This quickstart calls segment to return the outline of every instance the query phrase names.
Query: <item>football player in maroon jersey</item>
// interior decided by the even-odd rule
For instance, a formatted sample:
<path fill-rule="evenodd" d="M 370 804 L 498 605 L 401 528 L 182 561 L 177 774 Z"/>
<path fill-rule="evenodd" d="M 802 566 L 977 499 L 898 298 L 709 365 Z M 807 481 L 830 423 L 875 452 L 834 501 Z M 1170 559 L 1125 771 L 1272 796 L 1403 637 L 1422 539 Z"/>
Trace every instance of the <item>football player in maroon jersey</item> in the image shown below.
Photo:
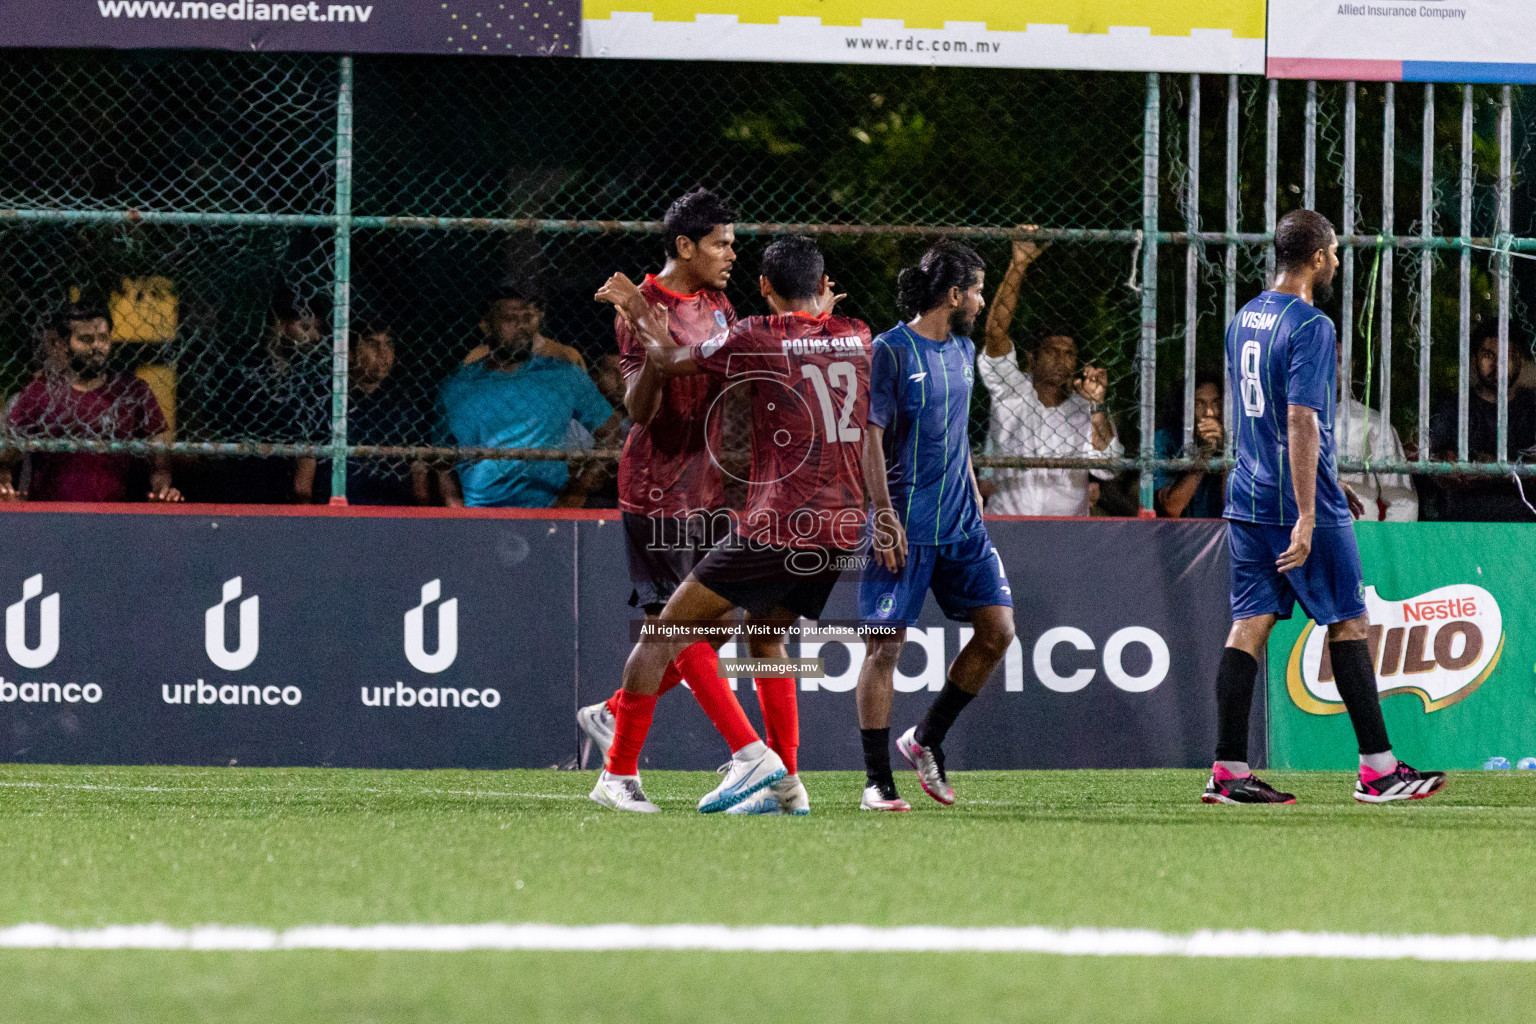
<path fill-rule="evenodd" d="M 753 414 L 752 470 L 747 507 L 736 530 L 702 559 L 662 609 L 661 624 L 715 623 L 740 608 L 756 621 L 778 626 L 775 655 L 782 656 L 783 630 L 798 617 L 818 618 L 842 569 L 856 557 L 865 517 L 861 460 L 868 403 L 870 332 L 864 323 L 831 312 L 836 299 L 814 239 L 793 235 L 776 241 L 765 251 L 759 289 L 774 313 L 741 320 L 727 333 L 684 347 L 672 342 L 665 306 L 653 305 L 623 274 L 615 274 L 599 293 L 633 323 L 647 347 L 647 359 L 665 377 L 704 375 L 750 391 Z M 634 765 L 649 728 L 657 692 L 669 664 L 678 660 L 701 702 L 693 679 L 718 673 L 712 646 L 673 636 L 652 636 L 637 644 L 628 660 L 610 760 L 592 795 L 594 800 L 619 809 L 648 809 L 636 775 L 622 776 L 614 769 Z M 723 782 L 699 802 L 702 813 L 727 810 L 770 786 L 782 811 L 808 813 L 803 786 L 777 753 L 761 742 L 724 682 L 716 679 L 711 699 L 733 706 L 736 714 L 711 717 L 734 752 Z"/>
<path fill-rule="evenodd" d="M 725 533 L 713 526 L 729 520 L 713 514 L 724 507 L 721 472 L 709 453 L 719 450 L 720 421 L 707 415 L 721 389 L 720 381 L 703 376 L 667 378 L 646 361 L 645 346 L 623 316 L 615 315 L 615 330 L 627 410 L 634 425 L 625 441 L 618 472 L 619 501 L 633 589 L 628 602 L 652 620 L 700 558 Z M 675 200 L 663 220 L 666 261 L 659 273 L 647 275 L 638 289 L 648 303 L 666 308 L 671 341 L 683 347 L 725 334 L 738 319 L 724 290 L 735 262 L 734 211 L 727 200 L 706 188 L 696 188 Z M 578 725 L 605 758 L 611 746 L 620 691 L 606 700 L 578 710 Z M 666 693 L 685 678 L 678 665 L 668 665 L 659 693 Z M 620 774 L 633 774 L 637 765 Z"/>

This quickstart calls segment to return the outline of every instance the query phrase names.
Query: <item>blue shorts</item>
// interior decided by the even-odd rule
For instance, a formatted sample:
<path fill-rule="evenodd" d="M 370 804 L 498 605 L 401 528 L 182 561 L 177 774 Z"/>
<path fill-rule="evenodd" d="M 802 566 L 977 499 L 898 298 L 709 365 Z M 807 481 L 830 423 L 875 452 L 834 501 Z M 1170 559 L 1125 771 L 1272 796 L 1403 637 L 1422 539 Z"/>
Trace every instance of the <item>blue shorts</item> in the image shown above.
<path fill-rule="evenodd" d="M 1276 569 L 1276 561 L 1290 545 L 1292 528 L 1228 520 L 1231 604 L 1234 621 L 1272 613 L 1281 619 L 1290 619 L 1295 602 L 1299 600 L 1305 613 L 1319 625 L 1331 625 L 1366 615 L 1363 575 L 1353 526 L 1315 528 L 1310 554 L 1301 567 L 1283 574 Z"/>
<path fill-rule="evenodd" d="M 989 606 L 1012 606 L 1011 592 L 1002 561 L 984 530 L 972 537 L 949 545 L 909 547 L 905 562 L 899 574 L 890 573 L 871 558 L 861 577 L 859 592 L 860 620 L 899 622 L 915 626 L 930 587 L 943 613 L 952 620 L 969 621 L 974 608 Z"/>

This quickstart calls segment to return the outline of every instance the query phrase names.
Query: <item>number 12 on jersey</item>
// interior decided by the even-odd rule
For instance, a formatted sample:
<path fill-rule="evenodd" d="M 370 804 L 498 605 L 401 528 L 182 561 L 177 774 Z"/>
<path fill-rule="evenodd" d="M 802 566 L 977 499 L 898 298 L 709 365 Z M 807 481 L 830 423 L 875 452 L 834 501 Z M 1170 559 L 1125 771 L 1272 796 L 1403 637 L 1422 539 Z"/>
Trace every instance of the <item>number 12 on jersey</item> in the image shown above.
<path fill-rule="evenodd" d="M 829 365 L 825 376 L 816 364 L 806 364 L 802 366 L 802 377 L 811 382 L 820 404 L 823 418 L 824 437 L 827 442 L 858 442 L 861 437 L 861 428 L 850 422 L 857 399 L 858 378 L 856 368 L 848 361 L 837 361 Z M 829 380 L 832 387 L 843 387 L 840 417 L 835 413 L 833 399 L 829 386 Z"/>

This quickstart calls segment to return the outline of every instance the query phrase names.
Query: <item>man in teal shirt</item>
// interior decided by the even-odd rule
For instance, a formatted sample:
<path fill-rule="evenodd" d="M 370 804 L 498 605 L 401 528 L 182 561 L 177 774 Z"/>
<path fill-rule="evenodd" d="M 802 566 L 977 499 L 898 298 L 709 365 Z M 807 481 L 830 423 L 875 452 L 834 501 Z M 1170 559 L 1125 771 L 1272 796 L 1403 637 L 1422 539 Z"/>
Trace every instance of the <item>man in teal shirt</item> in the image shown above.
<path fill-rule="evenodd" d="M 514 330 L 501 331 L 487 357 L 465 366 L 441 384 L 438 400 L 438 418 L 434 442 L 440 446 L 516 448 L 566 448 L 572 419 L 595 434 L 609 434 L 617 427 L 614 410 L 581 367 L 564 360 L 531 353 L 543 317 L 542 301 L 533 293 L 506 301 L 518 314 Z M 547 508 L 553 506 L 568 482 L 568 468 L 563 461 L 486 460 L 459 463 L 456 475 L 443 473 L 445 499 L 450 506 Z"/>

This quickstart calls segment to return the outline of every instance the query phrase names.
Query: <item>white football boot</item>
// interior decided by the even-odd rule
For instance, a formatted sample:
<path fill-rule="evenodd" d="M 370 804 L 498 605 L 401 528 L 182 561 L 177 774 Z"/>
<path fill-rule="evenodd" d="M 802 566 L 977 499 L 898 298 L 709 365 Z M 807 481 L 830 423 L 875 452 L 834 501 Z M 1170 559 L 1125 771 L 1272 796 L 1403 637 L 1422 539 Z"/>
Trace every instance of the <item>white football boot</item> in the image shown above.
<path fill-rule="evenodd" d="M 615 810 L 643 813 L 658 813 L 660 808 L 648 800 L 641 788 L 639 776 L 616 776 L 603 769 L 594 788 L 589 795 L 593 801 Z"/>
<path fill-rule="evenodd" d="M 760 790 L 785 777 L 787 772 L 780 757 L 759 740 L 743 748 L 733 755 L 721 784 L 702 798 L 698 806 L 701 813 L 715 813 L 726 810 L 742 802 Z"/>
<path fill-rule="evenodd" d="M 896 812 L 903 812 L 912 810 L 910 804 L 898 795 L 893 783 L 888 788 L 880 784 L 871 782 L 866 785 L 860 805 L 860 810 Z"/>
<path fill-rule="evenodd" d="M 590 747 L 588 753 L 595 749 L 600 760 L 605 760 L 615 735 L 615 718 L 607 708 L 606 701 L 579 708 L 576 717 L 578 726 L 586 736 Z M 585 764 L 585 756 L 582 763 Z"/>

